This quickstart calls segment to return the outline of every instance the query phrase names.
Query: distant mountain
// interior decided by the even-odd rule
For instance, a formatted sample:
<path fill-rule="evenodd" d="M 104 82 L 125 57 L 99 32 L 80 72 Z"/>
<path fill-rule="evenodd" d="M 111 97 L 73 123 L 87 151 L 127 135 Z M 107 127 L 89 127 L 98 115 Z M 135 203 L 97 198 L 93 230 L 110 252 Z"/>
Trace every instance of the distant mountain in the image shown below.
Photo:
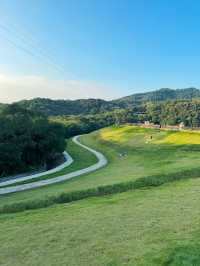
<path fill-rule="evenodd" d="M 122 108 L 136 107 L 140 106 L 144 103 L 151 102 L 159 102 L 171 100 L 185 100 L 200 99 L 200 90 L 195 88 L 177 89 L 175 90 L 167 88 L 162 88 L 162 89 L 154 91 L 143 93 L 139 93 L 128 96 L 118 99 L 110 101 L 106 101 L 101 99 L 91 99 L 69 100 L 53 100 L 46 98 L 36 98 L 31 100 L 27 100 L 19 101 L 18 104 L 27 109 L 44 113 L 44 114 L 53 116 L 58 115 L 76 115 L 95 114 Z M 0 103 L 0 110 L 2 107 Z"/>
<path fill-rule="evenodd" d="M 134 104 L 139 104 L 147 102 L 157 102 L 171 100 L 190 100 L 198 98 L 200 98 L 200 90 L 195 88 L 177 89 L 175 90 L 167 88 L 162 88 L 162 89 L 154 91 L 143 93 L 134 94 L 129 96 L 128 96 L 112 101 L 113 103 L 121 106 L 126 107 L 130 106 Z"/>
<path fill-rule="evenodd" d="M 25 100 L 18 102 L 21 106 L 27 109 L 35 111 L 41 112 L 47 115 L 66 115 L 93 114 L 100 113 L 106 111 L 110 111 L 117 107 L 117 104 L 103 100 L 99 99 L 91 99 L 69 100 L 53 100 L 45 98 L 34 98 L 36 99 L 29 100 Z"/>

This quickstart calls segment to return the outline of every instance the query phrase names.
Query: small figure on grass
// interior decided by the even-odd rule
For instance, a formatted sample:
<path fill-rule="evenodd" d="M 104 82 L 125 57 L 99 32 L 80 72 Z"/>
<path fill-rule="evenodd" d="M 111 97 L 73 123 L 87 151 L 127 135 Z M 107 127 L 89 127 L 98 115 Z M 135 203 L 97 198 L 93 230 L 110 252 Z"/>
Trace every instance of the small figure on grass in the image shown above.
<path fill-rule="evenodd" d="M 127 156 L 127 153 L 125 152 L 121 152 L 120 154 L 119 152 L 119 157 L 122 157 L 120 158 Z"/>

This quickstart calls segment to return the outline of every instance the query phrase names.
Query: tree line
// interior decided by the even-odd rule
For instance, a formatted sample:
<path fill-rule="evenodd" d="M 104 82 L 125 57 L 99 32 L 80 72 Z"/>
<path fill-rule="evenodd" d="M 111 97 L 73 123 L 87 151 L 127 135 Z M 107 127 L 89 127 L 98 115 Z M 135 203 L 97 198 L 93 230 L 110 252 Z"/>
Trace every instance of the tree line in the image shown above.
<path fill-rule="evenodd" d="M 12 104 L 7 106 L 1 110 L 0 117 L 0 176 L 3 176 L 31 170 L 45 165 L 49 161 L 53 159 L 60 153 L 64 151 L 65 147 L 65 131 L 63 125 L 50 121 L 44 115 L 34 112 L 25 109 L 16 104 Z"/>
<path fill-rule="evenodd" d="M 114 111 L 118 109 L 137 108 L 145 104 L 150 102 L 155 103 L 161 103 L 165 101 L 186 100 L 190 101 L 196 99 L 200 99 L 200 90 L 195 88 L 179 89 L 175 90 L 167 88 L 162 88 L 162 89 L 144 93 L 139 93 L 128 96 L 114 100 L 108 101 L 100 99 L 89 99 L 67 100 L 54 100 L 46 98 L 36 98 L 29 100 L 24 100 L 17 102 L 20 106 L 26 109 L 33 111 L 40 112 L 48 116 L 71 115 L 94 115 L 102 113 Z M 0 102 L 0 110 L 2 106 Z"/>
<path fill-rule="evenodd" d="M 145 112 L 147 116 L 147 119 L 156 124 L 167 125 L 176 125 L 182 122 L 183 122 L 185 126 L 190 127 L 200 127 L 200 101 L 198 100 L 195 100 L 191 101 L 170 101 L 162 103 L 147 103 Z"/>
<path fill-rule="evenodd" d="M 63 116 L 54 116 L 49 119 L 55 122 L 62 123 L 65 128 L 65 137 L 69 138 L 76 135 L 89 133 L 95 130 L 115 124 L 117 125 L 127 123 L 143 123 L 146 121 L 156 124 L 164 126 L 169 125 L 177 125 L 182 122 L 188 127 L 200 127 L 200 100 L 194 100 L 192 101 L 171 101 L 158 103 L 154 103 L 150 102 L 137 106 L 130 108 L 122 109 L 118 109 L 113 111 L 101 113 L 93 115 Z"/>

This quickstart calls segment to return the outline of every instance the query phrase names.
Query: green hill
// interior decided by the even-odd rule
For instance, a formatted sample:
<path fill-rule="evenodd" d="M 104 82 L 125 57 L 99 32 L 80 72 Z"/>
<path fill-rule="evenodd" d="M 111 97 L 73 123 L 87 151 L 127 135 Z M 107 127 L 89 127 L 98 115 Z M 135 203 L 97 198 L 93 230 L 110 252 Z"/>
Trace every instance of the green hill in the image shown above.
<path fill-rule="evenodd" d="M 100 113 L 105 111 L 109 111 L 114 109 L 117 108 L 117 105 L 111 102 L 108 102 L 104 100 L 98 99 L 91 99 L 69 100 L 53 100 L 45 98 L 34 98 L 36 99 L 28 100 L 24 100 L 17 103 L 23 107 L 32 110 L 38 111 L 46 114 L 47 115 L 55 116 L 58 115 L 64 115 L 95 114 Z"/>
<path fill-rule="evenodd" d="M 147 102 L 157 102 L 171 100 L 190 100 L 200 98 L 200 90 L 195 88 L 177 89 L 175 90 L 167 88 L 162 88 L 162 89 L 154 91 L 143 93 L 134 94 L 129 96 L 125 97 L 112 101 L 112 102 L 116 104 L 121 105 L 124 107 L 132 106 L 134 104 L 139 104 Z"/>
<path fill-rule="evenodd" d="M 191 100 L 200 98 L 200 90 L 195 88 L 188 88 L 184 89 L 179 89 L 175 90 L 169 89 L 162 89 L 144 93 L 140 93 L 118 99 L 109 101 L 107 101 L 100 99 L 90 99 L 68 100 L 54 100 L 46 98 L 37 98 L 30 100 L 23 100 L 18 102 L 21 106 L 26 108 L 30 110 L 37 111 L 41 112 L 49 116 L 66 115 L 75 115 L 96 114 L 109 111 L 112 111 L 116 109 L 127 108 L 131 108 L 138 107 L 145 103 L 150 102 L 156 103 L 171 100 L 169 101 L 178 100 Z"/>

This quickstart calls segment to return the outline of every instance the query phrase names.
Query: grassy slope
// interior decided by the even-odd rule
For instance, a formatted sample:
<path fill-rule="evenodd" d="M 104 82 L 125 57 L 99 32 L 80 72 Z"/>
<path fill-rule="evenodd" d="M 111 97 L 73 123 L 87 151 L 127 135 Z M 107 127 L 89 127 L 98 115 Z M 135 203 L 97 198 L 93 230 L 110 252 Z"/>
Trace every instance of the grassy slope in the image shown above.
<path fill-rule="evenodd" d="M 129 126 L 124 126 L 122 127 L 114 127 L 105 129 L 82 137 L 81 140 L 85 144 L 103 152 L 109 160 L 109 165 L 99 171 L 84 176 L 78 177 L 63 183 L 29 191 L 23 192 L 1 197 L 0 206 L 14 202 L 29 199 L 39 198 L 60 193 L 64 191 L 70 191 L 84 189 L 100 185 L 111 184 L 118 182 L 129 180 L 133 180 L 137 178 L 154 174 L 171 173 L 188 169 L 192 169 L 198 167 L 200 164 L 200 155 L 198 142 L 200 138 L 199 133 L 192 133 L 189 143 L 188 138 L 188 133 L 171 132 L 140 128 Z M 78 155 L 78 162 L 70 167 L 78 167 L 86 162 L 89 164 L 92 162 L 91 158 L 85 157 L 85 155 L 80 153 L 80 148 L 78 147 L 79 151 L 74 151 L 73 157 Z M 175 139 L 181 140 L 181 145 L 176 145 L 176 140 Z M 120 158 L 119 154 L 126 152 L 126 156 Z M 187 145 L 182 145 L 185 141 Z M 153 137 L 151 141 L 151 136 Z"/>
<path fill-rule="evenodd" d="M 158 188 L 128 192 L 107 197 L 93 198 L 69 204 L 64 204 L 40 210 L 0 216 L 0 265 L 8 266 L 13 265 L 18 266 L 25 265 L 39 266 L 64 265 L 99 266 L 146 265 L 150 266 L 171 265 L 200 265 L 199 247 L 200 233 L 199 227 L 200 215 L 199 202 L 200 188 L 200 179 L 192 179 L 169 184 Z"/>

